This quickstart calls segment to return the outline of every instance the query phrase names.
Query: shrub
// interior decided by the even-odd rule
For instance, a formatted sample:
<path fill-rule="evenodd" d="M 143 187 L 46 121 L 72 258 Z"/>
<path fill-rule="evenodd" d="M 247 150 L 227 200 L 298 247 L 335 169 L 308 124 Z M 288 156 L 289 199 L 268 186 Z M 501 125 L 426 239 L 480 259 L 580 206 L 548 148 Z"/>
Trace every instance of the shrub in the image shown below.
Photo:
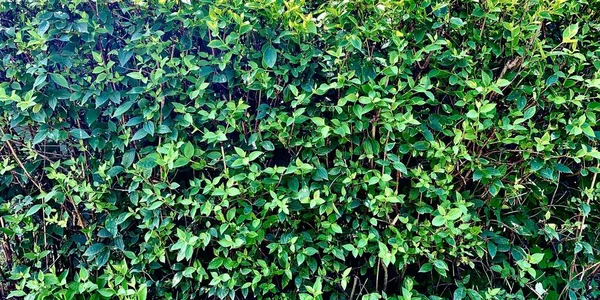
<path fill-rule="evenodd" d="M 600 203 L 597 178 L 600 156 L 597 148 L 600 76 L 599 20 L 595 1 L 366 1 L 201 0 L 181 1 L 116 1 L 50 0 L 0 3 L 0 136 L 0 212 L 2 247 L 0 253 L 0 297 L 35 299 L 259 298 L 272 299 L 578 299 L 598 297 Z"/>

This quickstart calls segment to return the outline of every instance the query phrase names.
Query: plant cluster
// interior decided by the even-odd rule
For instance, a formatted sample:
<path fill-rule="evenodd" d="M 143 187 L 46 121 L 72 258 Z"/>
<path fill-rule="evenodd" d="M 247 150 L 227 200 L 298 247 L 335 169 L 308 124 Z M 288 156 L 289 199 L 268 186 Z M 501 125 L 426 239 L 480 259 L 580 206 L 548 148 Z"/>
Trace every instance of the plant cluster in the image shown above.
<path fill-rule="evenodd" d="M 600 204 L 598 128 L 600 76 L 600 18 L 596 1 L 546 0 L 351 0 L 228 0 L 154 1 L 24 0 L 0 2 L 0 298 L 49 299 L 397 299 L 592 299 L 600 296 Z"/>

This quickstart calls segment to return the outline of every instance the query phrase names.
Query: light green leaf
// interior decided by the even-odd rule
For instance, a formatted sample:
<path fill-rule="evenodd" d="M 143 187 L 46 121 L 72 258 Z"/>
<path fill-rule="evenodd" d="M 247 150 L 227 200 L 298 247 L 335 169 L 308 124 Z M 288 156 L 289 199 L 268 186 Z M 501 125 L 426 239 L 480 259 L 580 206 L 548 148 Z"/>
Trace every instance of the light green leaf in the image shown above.
<path fill-rule="evenodd" d="M 480 113 L 484 114 L 485 113 L 492 111 L 496 106 L 496 104 L 494 103 L 488 103 L 484 105 L 480 108 Z"/>
<path fill-rule="evenodd" d="M 571 24 L 563 31 L 562 36 L 562 42 L 565 43 L 569 43 L 575 41 L 572 39 L 578 32 L 579 28 L 578 24 Z"/>
<path fill-rule="evenodd" d="M 191 159 L 194 155 L 194 146 L 191 142 L 187 142 L 184 147 L 183 149 L 183 153 L 186 158 Z"/>
<path fill-rule="evenodd" d="M 436 216 L 432 221 L 432 225 L 439 227 L 440 226 L 444 225 L 446 221 L 443 216 Z"/>
<path fill-rule="evenodd" d="M 216 39 L 214 40 L 212 40 L 208 45 L 208 47 L 212 48 L 216 48 L 221 50 L 225 50 L 229 48 L 227 44 L 226 45 L 223 41 Z"/>
<path fill-rule="evenodd" d="M 473 119 L 477 119 L 479 117 L 479 113 L 474 110 L 470 110 L 467 114 L 466 116 L 469 118 Z"/>
<path fill-rule="evenodd" d="M 138 300 L 146 300 L 147 298 L 147 288 L 146 284 L 142 284 L 138 290 L 136 294 Z"/>
<path fill-rule="evenodd" d="M 542 261 L 542 260 L 544 257 L 544 253 L 536 253 L 530 256 L 529 262 L 532 264 L 537 264 Z"/>
<path fill-rule="evenodd" d="M 128 77 L 139 80 L 143 80 L 144 78 L 144 77 L 141 72 L 131 72 L 127 74 Z"/>
<path fill-rule="evenodd" d="M 447 215 L 446 216 L 447 219 L 453 221 L 459 219 L 462 215 L 462 210 L 459 208 L 453 208 L 449 210 Z"/>

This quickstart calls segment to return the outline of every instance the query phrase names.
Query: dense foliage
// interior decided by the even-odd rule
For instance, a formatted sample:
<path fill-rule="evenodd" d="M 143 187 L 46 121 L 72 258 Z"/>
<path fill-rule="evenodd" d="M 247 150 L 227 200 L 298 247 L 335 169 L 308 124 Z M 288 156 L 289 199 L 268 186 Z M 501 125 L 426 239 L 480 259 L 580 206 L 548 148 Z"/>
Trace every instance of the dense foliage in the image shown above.
<path fill-rule="evenodd" d="M 598 126 L 600 75 L 600 20 L 596 1 L 503 0 L 471 1 L 368 0 L 320 1 L 253 0 L 125 1 L 49 0 L 0 2 L 0 297 L 35 299 L 183 299 L 204 298 L 329 299 L 590 299 L 600 296 L 600 226 Z"/>

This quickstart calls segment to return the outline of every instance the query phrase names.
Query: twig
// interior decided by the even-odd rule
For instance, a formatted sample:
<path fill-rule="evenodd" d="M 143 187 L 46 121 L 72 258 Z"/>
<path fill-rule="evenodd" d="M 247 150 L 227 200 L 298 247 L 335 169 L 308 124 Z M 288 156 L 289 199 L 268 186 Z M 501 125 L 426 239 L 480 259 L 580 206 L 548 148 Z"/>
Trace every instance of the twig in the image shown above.
<path fill-rule="evenodd" d="M 383 268 L 384 272 L 384 280 L 383 291 L 385 292 L 387 290 L 388 278 L 388 271 L 387 267 L 385 267 Z"/>
<path fill-rule="evenodd" d="M 43 189 L 39 183 L 35 180 L 27 170 L 18 156 L 12 145 L 11 141 L 7 139 L 6 143 L 8 146 L 13 157 L 21 168 L 22 168 L 25 174 L 32 182 L 37 188 L 41 193 L 45 194 L 45 193 Z M 0 127 L 0 134 L 1 132 L 3 136 L 5 133 Z"/>
<path fill-rule="evenodd" d="M 41 194 L 46 194 L 42 187 L 31 175 L 27 170 L 18 156 L 12 145 L 10 138 L 5 141 L 9 148 L 12 155 L 19 165 L 23 170 L 26 175 L 35 186 L 37 187 Z M 48 249 L 47 248 L 47 237 L 46 233 L 45 214 L 42 208 L 42 222 L 43 234 L 44 250 Z M 0 132 L 3 136 L 6 133 L 0 127 Z M 48 265 L 48 256 L 46 256 L 46 265 Z"/>
<path fill-rule="evenodd" d="M 578 234 L 577 232 L 576 238 L 578 239 L 582 236 L 583 230 L 585 226 L 586 217 L 586 213 L 582 215 L 582 220 L 580 224 Z M 575 253 L 571 264 L 569 280 L 573 280 L 573 274 L 576 270 L 576 265 L 577 253 Z M 597 179 L 597 173 L 594 173 L 590 187 L 592 190 L 592 193 Z M 559 299 L 563 297 L 562 296 L 566 291 L 568 287 L 568 285 L 564 287 L 560 294 Z M 588 195 L 586 203 L 589 207 L 590 201 L 591 203 L 592 196 Z M 596 164 L 596 168 L 600 167 L 600 163 Z M 585 273 L 585 269 L 581 272 Z M 579 276 L 579 272 L 576 276 L 575 277 Z"/>
<path fill-rule="evenodd" d="M 225 173 L 227 173 L 227 168 L 225 154 L 223 145 L 221 142 L 221 150 L 223 165 Z"/>
<path fill-rule="evenodd" d="M 365 281 L 365 282 L 362 286 L 359 292 L 358 296 L 362 295 L 362 291 L 366 288 L 366 285 L 369 279 L 367 278 Z"/>
<path fill-rule="evenodd" d="M 356 276 L 354 276 L 353 286 L 351 292 L 349 300 L 352 300 L 354 296 L 355 291 L 358 279 L 358 277 Z"/>
<path fill-rule="evenodd" d="M 378 259 L 377 269 L 376 276 L 376 284 L 375 289 L 378 293 L 379 289 L 379 274 L 381 262 L 381 259 Z"/>

